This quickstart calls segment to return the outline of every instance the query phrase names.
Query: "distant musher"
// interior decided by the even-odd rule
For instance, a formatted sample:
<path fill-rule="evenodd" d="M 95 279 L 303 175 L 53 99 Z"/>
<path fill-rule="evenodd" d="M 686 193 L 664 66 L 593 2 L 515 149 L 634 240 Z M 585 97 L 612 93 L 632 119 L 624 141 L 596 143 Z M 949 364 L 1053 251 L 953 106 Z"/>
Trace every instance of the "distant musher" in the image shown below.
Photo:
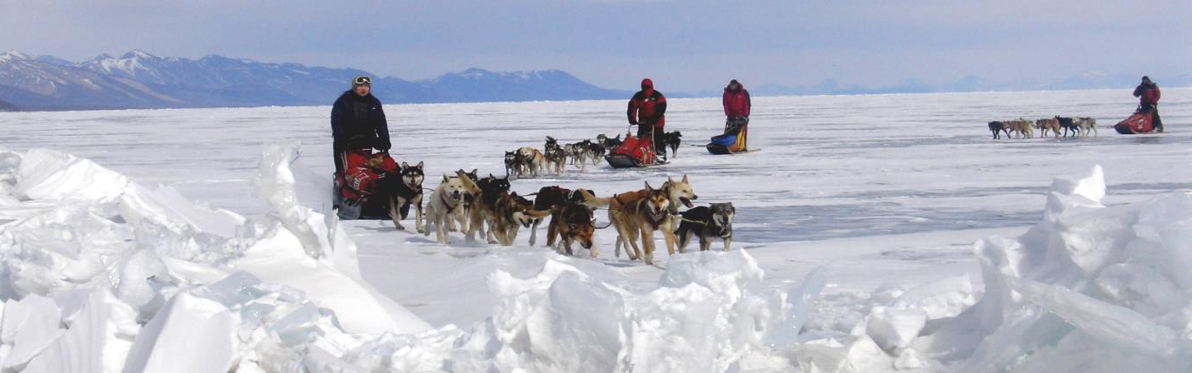
<path fill-rule="evenodd" d="M 651 79 L 647 78 L 641 81 L 641 90 L 635 93 L 629 102 L 627 113 L 629 124 L 639 126 L 637 136 L 643 139 L 648 139 L 652 141 L 656 156 L 659 162 L 665 162 L 665 143 L 654 138 L 654 134 L 662 135 L 665 124 L 665 113 L 667 106 L 666 100 L 662 93 L 655 90 Z"/>
<path fill-rule="evenodd" d="M 1133 91 L 1133 97 L 1140 97 L 1139 112 L 1152 114 L 1153 126 L 1158 133 L 1164 131 L 1157 107 L 1161 94 L 1159 87 L 1150 80 L 1148 76 L 1143 76 L 1140 85 Z"/>
<path fill-rule="evenodd" d="M 724 89 L 722 100 L 724 111 L 726 118 L 725 133 L 737 133 L 737 138 L 730 150 L 734 152 L 742 152 L 747 151 L 747 129 L 751 108 L 751 99 L 749 93 L 737 80 L 733 79 L 729 83 Z"/>

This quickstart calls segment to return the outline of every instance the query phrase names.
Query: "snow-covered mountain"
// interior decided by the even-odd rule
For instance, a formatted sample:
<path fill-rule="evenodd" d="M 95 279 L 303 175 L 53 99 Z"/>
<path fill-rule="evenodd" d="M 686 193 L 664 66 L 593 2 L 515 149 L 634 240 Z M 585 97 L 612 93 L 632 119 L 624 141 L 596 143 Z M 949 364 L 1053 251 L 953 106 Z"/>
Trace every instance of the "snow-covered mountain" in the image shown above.
<path fill-rule="evenodd" d="M 19 52 L 7 52 L 0 55 L 0 99 L 27 110 L 112 108 L 138 108 L 184 106 L 185 102 L 162 93 L 136 80 L 96 72 L 77 66 L 68 66 L 39 60 Z"/>
<path fill-rule="evenodd" d="M 19 52 L 10 52 L 0 55 L 0 98 L 28 110 L 115 108 L 220 107 L 314 105 L 329 105 L 347 87 L 351 78 L 360 75 L 377 76 L 359 69 L 314 67 L 291 63 L 268 63 L 212 55 L 195 60 L 176 57 L 162 57 L 138 50 L 116 57 L 105 54 L 77 64 L 51 56 L 32 57 Z M 563 71 L 553 70 L 500 73 L 477 69 L 470 69 L 460 73 L 447 74 L 437 78 L 414 82 L 394 77 L 376 77 L 373 92 L 386 103 L 468 102 L 595 99 L 627 96 L 627 92 L 608 90 L 591 85 Z"/>
<path fill-rule="evenodd" d="M 566 72 L 559 70 L 524 71 L 514 72 L 493 72 L 476 68 L 471 68 L 459 73 L 451 73 L 432 79 L 419 82 L 447 101 L 455 102 L 499 101 L 565 100 L 628 98 L 633 92 L 602 89 L 585 82 Z"/>

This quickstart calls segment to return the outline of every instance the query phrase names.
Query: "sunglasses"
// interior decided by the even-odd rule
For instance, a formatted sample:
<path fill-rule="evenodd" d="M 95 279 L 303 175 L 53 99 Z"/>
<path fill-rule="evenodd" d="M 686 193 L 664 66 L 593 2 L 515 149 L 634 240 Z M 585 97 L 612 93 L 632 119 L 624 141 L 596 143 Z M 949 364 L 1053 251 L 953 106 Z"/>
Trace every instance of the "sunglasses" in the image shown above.
<path fill-rule="evenodd" d="M 371 85 L 371 80 L 369 77 L 365 76 L 361 76 L 354 79 L 354 84 L 357 85 Z"/>

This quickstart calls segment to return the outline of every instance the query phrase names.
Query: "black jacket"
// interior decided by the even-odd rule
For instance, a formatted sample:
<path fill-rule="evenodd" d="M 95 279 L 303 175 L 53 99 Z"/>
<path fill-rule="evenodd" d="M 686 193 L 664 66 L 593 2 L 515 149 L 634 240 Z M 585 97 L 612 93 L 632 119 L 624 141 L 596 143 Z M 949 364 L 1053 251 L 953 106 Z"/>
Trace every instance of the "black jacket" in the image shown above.
<path fill-rule="evenodd" d="M 333 105 L 331 116 L 331 123 L 334 140 L 334 149 L 341 151 L 354 149 L 375 148 L 379 150 L 386 151 L 392 148 L 386 119 L 381 102 L 372 95 L 360 96 L 350 89 L 340 96 Z"/>

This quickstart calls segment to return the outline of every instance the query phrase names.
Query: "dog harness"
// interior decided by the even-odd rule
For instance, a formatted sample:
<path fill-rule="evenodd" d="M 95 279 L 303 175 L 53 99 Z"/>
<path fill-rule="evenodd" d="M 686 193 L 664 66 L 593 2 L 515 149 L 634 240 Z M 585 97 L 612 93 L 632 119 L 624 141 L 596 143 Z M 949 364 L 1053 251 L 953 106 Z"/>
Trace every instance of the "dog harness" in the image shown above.
<path fill-rule="evenodd" d="M 442 193 L 440 196 L 441 201 L 447 206 L 447 211 L 453 210 L 456 205 L 459 201 L 455 201 L 453 204 L 450 200 L 446 199 L 447 193 Z"/>
<path fill-rule="evenodd" d="M 718 237 L 725 238 L 731 236 L 731 230 L 726 226 L 715 223 L 715 218 L 711 218 L 707 221 L 702 221 L 694 220 L 683 217 L 680 216 L 680 219 L 685 222 L 712 227 L 714 229 L 713 233 L 715 233 Z"/>

